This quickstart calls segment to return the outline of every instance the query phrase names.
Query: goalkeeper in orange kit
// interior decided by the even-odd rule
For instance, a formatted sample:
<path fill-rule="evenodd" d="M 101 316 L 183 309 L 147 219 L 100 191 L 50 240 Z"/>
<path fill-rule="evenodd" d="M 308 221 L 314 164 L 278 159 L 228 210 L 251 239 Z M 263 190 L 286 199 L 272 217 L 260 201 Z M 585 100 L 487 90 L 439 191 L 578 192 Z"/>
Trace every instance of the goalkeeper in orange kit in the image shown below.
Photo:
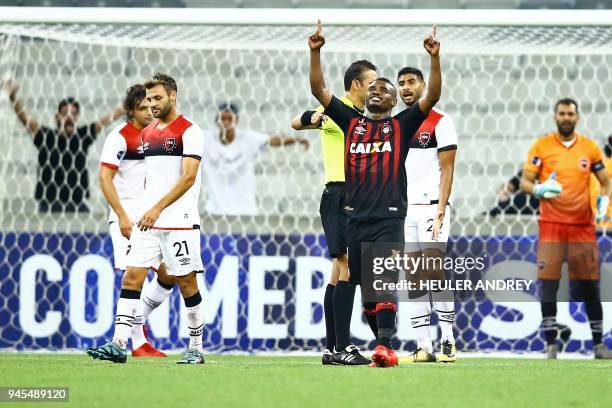
<path fill-rule="evenodd" d="M 601 221 L 604 217 L 608 206 L 611 189 L 611 183 L 604 165 L 601 151 L 595 142 L 575 131 L 579 116 L 577 102 L 571 99 L 560 99 L 555 106 L 555 119 L 558 130 L 543 137 L 534 142 L 528 154 L 520 184 L 521 190 L 540 199 L 539 237 L 537 259 L 538 275 L 541 285 L 541 307 L 543 319 L 543 330 L 547 343 L 547 358 L 556 358 L 558 349 L 557 343 L 556 302 L 562 265 L 567 260 L 569 268 L 569 277 L 580 289 L 592 331 L 594 357 L 600 359 L 612 359 L 612 353 L 602 342 L 602 328 L 603 314 L 599 291 L 599 271 L 598 250 L 595 232 L 595 221 Z M 595 215 L 591 207 L 589 187 L 591 172 L 596 177 L 601 188 Z M 536 184 L 536 178 L 541 182 Z"/>

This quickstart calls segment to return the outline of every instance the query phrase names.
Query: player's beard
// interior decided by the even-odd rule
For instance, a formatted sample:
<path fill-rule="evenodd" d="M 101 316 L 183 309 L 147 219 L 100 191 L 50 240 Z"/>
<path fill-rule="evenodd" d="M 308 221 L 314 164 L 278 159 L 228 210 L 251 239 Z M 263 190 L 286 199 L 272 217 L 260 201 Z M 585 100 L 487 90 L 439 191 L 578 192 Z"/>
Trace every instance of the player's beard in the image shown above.
<path fill-rule="evenodd" d="M 157 115 L 153 114 L 153 116 L 159 119 L 163 119 L 162 120 L 171 112 L 172 108 L 170 101 L 168 101 L 168 103 L 162 107 L 161 106 L 160 110 Z"/>
<path fill-rule="evenodd" d="M 576 124 L 570 124 L 558 123 L 557 125 L 559 133 L 564 136 L 567 137 L 571 136 L 574 132 Z"/>

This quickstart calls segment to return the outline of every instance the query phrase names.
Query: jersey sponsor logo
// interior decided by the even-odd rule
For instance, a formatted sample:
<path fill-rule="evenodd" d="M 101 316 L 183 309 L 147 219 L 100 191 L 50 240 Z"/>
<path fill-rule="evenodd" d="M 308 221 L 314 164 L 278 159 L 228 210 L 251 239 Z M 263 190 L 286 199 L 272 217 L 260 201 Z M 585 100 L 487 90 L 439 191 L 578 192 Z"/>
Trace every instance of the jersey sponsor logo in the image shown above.
<path fill-rule="evenodd" d="M 424 132 L 426 131 L 419 133 L 418 140 L 419 142 L 422 147 L 427 147 L 429 144 L 431 140 L 431 134 L 428 132 Z"/>
<path fill-rule="evenodd" d="M 165 139 L 164 147 L 166 151 L 170 153 L 176 146 L 176 138 L 172 137 L 170 137 Z"/>
<path fill-rule="evenodd" d="M 122 151 L 118 151 L 120 152 L 117 152 L 117 158 L 118 160 L 122 160 L 125 156 L 126 152 Z"/>
<path fill-rule="evenodd" d="M 377 153 L 392 152 L 391 143 L 388 141 L 378 141 L 376 142 L 370 142 L 366 143 L 360 142 L 355 142 L 351 143 L 350 148 L 350 153 L 355 154 L 370 154 Z"/>
<path fill-rule="evenodd" d="M 532 165 L 537 166 L 539 167 L 541 164 L 541 158 L 537 156 L 533 156 L 531 159 L 531 161 Z"/>
<path fill-rule="evenodd" d="M 579 166 L 581 170 L 586 171 L 588 170 L 589 166 L 589 162 L 588 158 L 581 158 L 579 161 Z"/>
<path fill-rule="evenodd" d="M 357 126 L 354 131 L 354 133 L 358 135 L 362 135 L 366 133 L 367 129 L 365 127 L 361 126 Z"/>

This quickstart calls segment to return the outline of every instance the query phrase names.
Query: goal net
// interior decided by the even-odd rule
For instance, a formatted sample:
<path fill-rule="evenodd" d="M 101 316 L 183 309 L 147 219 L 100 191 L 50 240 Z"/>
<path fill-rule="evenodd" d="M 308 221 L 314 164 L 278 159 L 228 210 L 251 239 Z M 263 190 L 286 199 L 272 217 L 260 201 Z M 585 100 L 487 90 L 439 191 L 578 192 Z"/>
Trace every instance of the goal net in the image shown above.
<path fill-rule="evenodd" d="M 555 129 L 552 111 L 555 100 L 569 96 L 579 101 L 581 114 L 579 130 L 602 145 L 612 129 L 611 102 L 612 30 L 609 26 L 489 25 L 439 26 L 444 84 L 440 108 L 453 117 L 459 138 L 452 199 L 452 241 L 479 246 L 490 259 L 490 268 L 507 277 L 518 276 L 514 271 L 535 271 L 535 208 L 518 200 L 499 203 L 501 187 L 516 175 L 534 138 Z M 0 23 L 0 74 L 19 86 L 17 97 L 31 118 L 53 129 L 59 100 L 72 96 L 80 102 L 80 125 L 94 122 L 118 105 L 127 88 L 161 70 L 178 80 L 178 109 L 205 129 L 216 129 L 217 104 L 230 101 L 240 108 L 239 127 L 271 135 L 292 136 L 291 117 L 318 105 L 309 92 L 307 38 L 315 25 L 207 24 L 150 24 L 145 20 L 138 24 L 88 23 Z M 253 216 L 210 215 L 205 212 L 207 185 L 203 186 L 200 207 L 202 219 L 202 254 L 206 271 L 199 279 L 204 301 L 206 348 L 217 351 L 271 351 L 320 350 L 324 344 L 323 295 L 331 267 L 318 214 L 324 176 L 318 132 L 302 133 L 312 142 L 307 150 L 302 146 L 269 147 L 258 155 L 255 180 L 258 214 Z M 115 125 L 106 126 L 85 154 L 89 183 L 88 212 L 44 212 L 35 196 L 37 181 L 48 165 L 27 128 L 21 124 L 6 93 L 0 97 L 0 223 L 0 349 L 80 348 L 100 343 L 112 335 L 113 314 L 121 277 L 112 268 L 112 248 L 108 233 L 107 208 L 97 183 L 100 152 L 107 132 Z M 362 26 L 336 25 L 324 27 L 327 42 L 322 57 L 327 82 L 337 96 L 343 93 L 342 73 L 353 60 L 368 59 L 378 66 L 380 74 L 394 80 L 399 67 L 417 66 L 427 73 L 430 61 L 421 44 L 429 25 L 397 26 L 371 24 Z M 504 302 L 485 297 L 458 301 L 455 333 L 460 351 L 543 351 L 544 343 L 540 330 L 539 303 L 527 293 L 522 301 Z M 176 289 L 171 299 L 152 315 L 150 326 L 157 347 L 178 349 L 188 343 L 182 302 Z M 568 350 L 590 350 L 588 321 L 580 303 L 560 304 L 558 321 L 573 328 Z M 374 340 L 363 317 L 357 294 L 352 323 L 354 343 L 371 348 Z M 415 344 L 406 303 L 399 306 L 398 347 L 409 351 Z M 610 237 L 601 236 L 602 294 L 610 285 Z M 612 325 L 612 308 L 606 303 L 604 329 L 607 337 Z"/>

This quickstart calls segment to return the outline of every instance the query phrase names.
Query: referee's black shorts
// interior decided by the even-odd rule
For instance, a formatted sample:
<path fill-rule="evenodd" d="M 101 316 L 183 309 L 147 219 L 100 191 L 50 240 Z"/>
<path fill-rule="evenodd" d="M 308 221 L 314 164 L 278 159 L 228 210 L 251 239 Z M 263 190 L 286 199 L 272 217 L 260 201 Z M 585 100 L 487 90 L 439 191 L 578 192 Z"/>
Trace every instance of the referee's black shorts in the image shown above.
<path fill-rule="evenodd" d="M 329 182 L 326 186 L 322 194 L 319 211 L 325 235 L 330 256 L 334 258 L 347 253 L 347 241 L 346 230 L 347 216 L 345 210 L 346 195 L 344 182 Z"/>

